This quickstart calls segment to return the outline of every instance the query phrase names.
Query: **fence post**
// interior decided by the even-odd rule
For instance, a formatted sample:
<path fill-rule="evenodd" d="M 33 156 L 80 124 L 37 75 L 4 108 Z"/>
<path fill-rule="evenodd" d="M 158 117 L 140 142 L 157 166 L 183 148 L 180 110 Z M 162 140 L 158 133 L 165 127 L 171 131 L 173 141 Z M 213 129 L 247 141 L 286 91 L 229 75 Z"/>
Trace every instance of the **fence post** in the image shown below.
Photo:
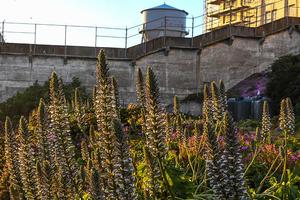
<path fill-rule="evenodd" d="M 65 25 L 65 30 L 64 43 L 64 56 L 66 60 L 67 50 L 67 45 L 66 47 L 67 43 L 67 25 Z"/>
<path fill-rule="evenodd" d="M 36 38 L 37 28 L 37 24 L 34 24 L 34 50 L 33 51 L 35 56 L 36 48 Z"/>
<path fill-rule="evenodd" d="M 97 27 L 95 27 L 95 57 L 97 57 Z"/>
<path fill-rule="evenodd" d="M 166 25 L 167 21 L 167 16 L 165 16 L 164 19 L 164 45 L 166 48 L 166 32 L 167 30 L 166 31 L 167 27 L 167 23 Z"/>
<path fill-rule="evenodd" d="M 3 38 L 0 38 L 2 43 L 4 43 L 4 25 L 5 21 L 3 19 L 2 26 L 2 33 L 1 37 Z"/>
<path fill-rule="evenodd" d="M 194 15 L 192 18 L 192 35 L 191 42 L 191 46 L 193 46 L 193 42 L 194 32 Z"/>
<path fill-rule="evenodd" d="M 128 40 L 127 42 L 128 36 L 128 29 L 126 25 L 125 34 L 125 57 L 127 57 L 127 44 Z"/>

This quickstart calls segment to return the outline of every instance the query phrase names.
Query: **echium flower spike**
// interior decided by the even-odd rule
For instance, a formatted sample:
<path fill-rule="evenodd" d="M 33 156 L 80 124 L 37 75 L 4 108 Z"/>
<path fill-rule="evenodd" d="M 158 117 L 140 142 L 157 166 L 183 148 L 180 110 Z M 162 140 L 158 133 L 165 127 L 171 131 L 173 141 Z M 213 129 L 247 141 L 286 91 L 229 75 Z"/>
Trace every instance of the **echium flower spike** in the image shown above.
<path fill-rule="evenodd" d="M 13 129 L 11 121 L 9 117 L 6 117 L 5 126 L 5 136 L 4 134 L 5 140 L 4 139 L 5 145 L 5 152 L 6 168 L 9 174 L 9 179 L 10 189 L 9 187 L 10 193 L 10 199 L 22 199 L 24 194 L 23 194 L 21 177 L 20 174 L 20 165 L 18 156 L 17 151 L 18 153 L 18 144 L 16 135 Z"/>
<path fill-rule="evenodd" d="M 6 173 L 5 170 L 5 140 L 4 133 L 2 130 L 0 133 L 0 177 L 4 177 L 1 175 L 4 175 Z M 1 186 L 1 179 L 2 179 L 4 178 L 0 178 L 0 188 Z"/>
<path fill-rule="evenodd" d="M 287 129 L 289 134 L 294 134 L 295 132 L 295 115 L 293 110 L 293 106 L 290 98 L 286 98 L 286 124 L 287 122 L 286 127 Z"/>
<path fill-rule="evenodd" d="M 147 199 L 158 199 L 159 192 L 160 188 L 160 181 L 161 177 L 159 169 L 157 165 L 156 159 L 152 159 L 154 158 L 152 157 L 147 146 L 144 146 L 143 149 L 144 161 L 146 165 L 145 173 L 144 173 L 146 176 L 145 181 L 142 187 L 143 187 L 144 191 L 144 198 Z"/>
<path fill-rule="evenodd" d="M 145 125 L 146 120 L 145 113 L 145 103 L 146 105 L 145 94 L 144 81 L 142 72 L 140 68 L 137 69 L 136 78 L 136 87 L 137 103 L 141 109 L 142 123 L 142 130 L 144 133 L 146 128 Z"/>
<path fill-rule="evenodd" d="M 171 133 L 172 135 L 171 131 L 172 132 L 171 128 L 171 124 L 170 115 L 167 113 L 165 113 L 165 140 L 167 145 L 169 145 L 169 144 L 171 140 Z"/>
<path fill-rule="evenodd" d="M 166 176 L 164 164 L 164 160 L 166 156 L 167 152 L 167 148 L 165 142 L 165 136 L 164 132 L 165 128 L 164 125 L 164 121 L 159 99 L 159 90 L 156 78 L 154 73 L 150 67 L 148 67 L 146 77 L 146 134 L 147 142 L 146 144 L 150 151 L 150 153 L 157 162 L 156 164 L 156 168 L 159 168 L 162 179 L 166 188 L 173 199 L 175 199 L 174 194 L 170 186 Z"/>
<path fill-rule="evenodd" d="M 100 161 L 99 167 L 101 167 L 104 171 L 99 171 L 100 175 L 105 179 L 105 186 L 104 190 L 105 194 L 105 198 L 110 199 L 119 199 L 119 191 L 118 178 L 120 174 L 119 171 L 119 164 L 120 162 L 118 156 L 118 145 L 116 136 L 113 129 L 113 119 L 117 117 L 117 116 L 113 108 L 113 100 L 111 90 L 111 86 L 110 79 L 108 75 L 108 67 L 106 61 L 105 55 L 102 49 L 99 54 L 96 68 L 97 74 L 97 90 L 95 107 L 95 111 L 97 120 L 97 124 L 99 133 L 97 144 Z"/>
<path fill-rule="evenodd" d="M 211 84 L 211 93 L 212 107 L 213 117 L 216 122 L 221 121 L 222 119 L 222 106 L 220 102 L 220 93 L 218 88 L 215 82 L 213 81 Z"/>
<path fill-rule="evenodd" d="M 215 133 L 215 128 L 212 123 L 211 121 L 205 121 L 203 125 L 203 128 L 206 133 L 205 133 L 207 138 L 206 161 L 207 173 L 209 185 L 210 185 L 217 200 L 218 199 L 223 199 L 227 195 L 226 194 L 223 182 L 224 178 L 223 174 L 220 168 L 221 155 L 221 151 L 218 143 L 216 134 Z M 205 119 L 208 119 L 208 116 L 204 116 Z"/>
<path fill-rule="evenodd" d="M 173 99 L 173 112 L 176 116 L 180 114 L 180 104 L 178 100 L 178 97 L 175 95 Z"/>
<path fill-rule="evenodd" d="M 287 119 L 286 100 L 284 99 L 282 99 L 280 105 L 279 123 L 279 126 L 281 130 L 286 130 Z"/>
<path fill-rule="evenodd" d="M 112 105 L 114 111 L 118 118 L 120 118 L 120 101 L 119 96 L 118 85 L 116 80 L 113 76 L 111 79 L 111 83 L 112 101 L 113 101 L 112 103 L 113 107 Z"/>
<path fill-rule="evenodd" d="M 49 200 L 54 199 L 54 191 L 53 193 L 54 187 L 53 181 L 50 176 L 50 179 L 48 175 L 53 173 L 53 171 L 52 167 L 49 161 L 45 160 L 41 163 L 38 161 L 37 160 L 36 167 L 36 177 L 37 191 L 38 199 Z"/>
<path fill-rule="evenodd" d="M 143 110 L 145 107 L 145 96 L 144 83 L 143 76 L 142 72 L 140 68 L 137 69 L 136 80 L 136 85 L 137 101 L 138 105 L 142 107 Z"/>
<path fill-rule="evenodd" d="M 104 200 L 104 196 L 102 190 L 101 192 L 100 177 L 99 172 L 94 167 L 90 169 L 90 173 L 91 175 L 89 177 L 89 192 L 93 200 Z"/>
<path fill-rule="evenodd" d="M 158 87 L 156 78 L 154 73 L 150 67 L 147 68 L 146 83 L 146 125 L 147 129 L 146 134 L 149 150 L 150 150 L 152 155 L 157 158 L 162 159 L 165 157 L 166 153 L 166 148 L 164 134 L 163 117 L 162 112 L 160 107 L 159 94 L 159 89 Z"/>
<path fill-rule="evenodd" d="M 210 118 L 211 118 L 212 113 L 212 109 L 211 100 L 208 87 L 206 84 L 204 84 L 203 95 L 202 113 L 202 118 L 207 121 L 209 117 Z M 206 117 L 208 117 L 208 118 L 206 120 Z"/>
<path fill-rule="evenodd" d="M 18 131 L 19 139 L 19 153 L 20 169 L 20 173 L 22 181 L 26 199 L 36 199 L 36 195 L 37 191 L 35 180 L 36 180 L 35 175 L 35 162 L 34 151 L 32 147 L 32 140 L 31 142 L 32 136 L 28 129 L 28 125 L 26 120 L 23 116 L 20 118 Z"/>
<path fill-rule="evenodd" d="M 80 195 L 81 191 L 81 182 L 79 178 L 79 168 L 78 164 L 75 159 L 75 147 L 72 141 L 70 133 L 70 127 L 67 110 L 65 99 L 62 88 L 62 84 L 61 80 L 58 80 L 55 72 L 53 72 L 52 77 L 50 81 L 50 94 L 49 117 L 50 121 L 49 125 L 49 129 L 51 137 L 52 143 L 51 151 L 55 154 L 55 160 L 59 175 L 59 198 L 75 198 L 76 195 Z"/>
<path fill-rule="evenodd" d="M 263 107 L 262 120 L 262 125 L 261 134 L 263 142 L 266 142 L 270 144 L 271 142 L 271 121 L 269 111 L 269 106 L 267 101 L 264 101 Z"/>
<path fill-rule="evenodd" d="M 120 167 L 120 176 L 118 180 L 120 186 L 121 184 L 122 188 L 120 188 L 123 198 L 127 200 L 133 200 L 137 198 L 136 194 L 135 193 L 135 185 L 134 187 L 135 180 L 133 176 L 134 169 L 133 168 L 132 160 L 130 156 L 128 140 L 127 135 L 123 132 L 121 122 L 117 120 L 113 120 L 113 125 L 114 131 L 117 137 L 117 139 L 119 151 Z"/>
<path fill-rule="evenodd" d="M 81 146 L 81 155 L 82 159 L 86 162 L 88 162 L 89 158 L 90 160 L 90 155 L 87 141 L 83 140 L 82 139 Z"/>
<path fill-rule="evenodd" d="M 36 114 L 37 119 L 37 123 L 35 128 L 35 132 L 37 139 L 37 150 L 39 153 L 39 157 L 38 159 L 40 162 L 44 160 L 52 161 L 53 163 L 50 150 L 51 149 L 50 144 L 51 146 L 48 136 L 49 138 L 48 132 L 49 134 L 48 128 L 49 122 L 47 109 L 43 99 L 40 99 Z"/>
<path fill-rule="evenodd" d="M 221 80 L 220 79 L 219 86 L 219 92 L 220 96 L 219 99 L 220 103 L 220 107 L 222 111 L 222 113 L 225 113 L 227 110 L 227 98 L 225 86 L 223 81 Z"/>
<path fill-rule="evenodd" d="M 239 199 L 244 200 L 249 199 L 245 185 L 244 176 L 244 167 L 242 161 L 242 157 L 240 151 L 240 146 L 238 140 L 237 133 L 237 129 L 236 129 L 232 118 L 228 112 L 225 112 L 222 125 L 222 131 L 225 138 L 225 143 L 224 152 L 221 159 L 220 167 L 224 177 L 223 182 L 223 187 L 226 193 L 226 196 L 223 196 L 227 199 Z"/>

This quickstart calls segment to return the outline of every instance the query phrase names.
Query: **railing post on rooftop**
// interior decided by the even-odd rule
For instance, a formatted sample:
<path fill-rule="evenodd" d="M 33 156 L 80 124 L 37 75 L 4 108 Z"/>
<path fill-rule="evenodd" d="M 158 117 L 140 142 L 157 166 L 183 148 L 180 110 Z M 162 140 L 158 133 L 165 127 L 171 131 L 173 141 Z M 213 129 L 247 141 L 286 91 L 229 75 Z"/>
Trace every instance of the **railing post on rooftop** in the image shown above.
<path fill-rule="evenodd" d="M 1 38 L 1 43 L 4 43 L 4 28 L 5 22 L 3 19 L 2 26 L 2 34 L 0 40 Z"/>
<path fill-rule="evenodd" d="M 36 48 L 36 38 L 37 28 L 37 24 L 34 24 L 34 47 L 33 52 L 35 56 Z"/>
<path fill-rule="evenodd" d="M 167 29 L 166 31 L 167 27 L 167 16 L 165 16 L 164 19 L 164 45 L 166 48 L 166 35 Z"/>
<path fill-rule="evenodd" d="M 191 45 L 193 48 L 193 44 L 194 30 L 194 15 L 192 18 L 192 32 Z"/>
<path fill-rule="evenodd" d="M 64 43 L 64 57 L 66 63 L 67 49 L 67 25 L 65 25 L 65 30 Z"/>
<path fill-rule="evenodd" d="M 97 57 L 97 36 L 98 38 L 97 33 L 97 27 L 95 27 L 95 57 Z"/>
<path fill-rule="evenodd" d="M 125 34 L 125 57 L 127 57 L 127 47 L 128 33 L 128 29 L 126 25 Z"/>

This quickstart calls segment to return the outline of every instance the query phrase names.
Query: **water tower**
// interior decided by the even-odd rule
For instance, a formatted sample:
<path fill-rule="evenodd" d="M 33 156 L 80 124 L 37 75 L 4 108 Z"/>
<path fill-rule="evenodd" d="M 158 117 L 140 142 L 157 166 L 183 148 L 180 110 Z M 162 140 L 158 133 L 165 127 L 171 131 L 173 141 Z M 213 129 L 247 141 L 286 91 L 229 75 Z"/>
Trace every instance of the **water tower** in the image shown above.
<path fill-rule="evenodd" d="M 143 27 L 140 32 L 142 35 L 142 41 L 146 42 L 153 39 L 164 36 L 175 37 L 185 37 L 188 33 L 186 30 L 186 17 L 188 14 L 186 11 L 175 8 L 166 4 L 162 4 L 162 5 L 155 7 L 147 9 L 141 11 L 143 23 Z"/>

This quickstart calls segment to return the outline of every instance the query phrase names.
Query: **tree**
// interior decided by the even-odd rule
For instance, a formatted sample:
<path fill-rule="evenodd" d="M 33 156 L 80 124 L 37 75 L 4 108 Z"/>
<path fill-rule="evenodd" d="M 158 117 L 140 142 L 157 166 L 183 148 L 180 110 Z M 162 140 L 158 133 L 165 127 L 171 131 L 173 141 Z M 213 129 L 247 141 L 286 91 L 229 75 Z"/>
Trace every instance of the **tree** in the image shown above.
<path fill-rule="evenodd" d="M 266 92 L 267 96 L 271 98 L 274 112 L 277 114 L 277 108 L 279 107 L 281 99 L 288 97 L 295 103 L 300 101 L 300 55 L 289 55 L 280 58 L 273 63 L 271 67 L 272 71 L 269 75 L 269 81 L 267 84 Z"/>

